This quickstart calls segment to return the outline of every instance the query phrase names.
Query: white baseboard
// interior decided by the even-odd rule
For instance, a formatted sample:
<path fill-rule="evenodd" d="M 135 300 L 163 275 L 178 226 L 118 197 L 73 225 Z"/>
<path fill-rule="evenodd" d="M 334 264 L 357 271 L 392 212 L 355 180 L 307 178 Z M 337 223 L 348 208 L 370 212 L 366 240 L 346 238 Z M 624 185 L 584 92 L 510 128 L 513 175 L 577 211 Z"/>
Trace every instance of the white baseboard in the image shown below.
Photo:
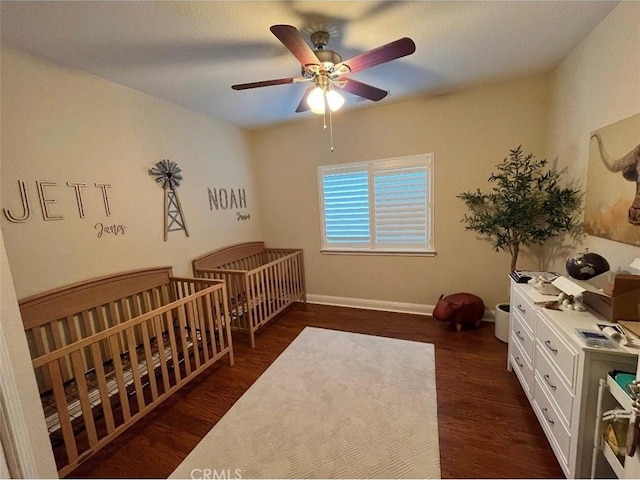
<path fill-rule="evenodd" d="M 371 310 L 375 310 L 422 315 L 431 316 L 436 305 L 419 304 L 378 300 L 320 295 L 314 294 L 306 294 L 307 303 L 345 307 Z M 495 322 L 495 316 L 493 310 L 486 310 L 483 319 L 484 321 Z"/>
<path fill-rule="evenodd" d="M 434 305 L 428 305 L 376 300 L 321 295 L 307 294 L 307 302 L 317 304 L 337 306 L 364 309 L 416 314 L 421 315 L 431 315 L 434 309 Z"/>

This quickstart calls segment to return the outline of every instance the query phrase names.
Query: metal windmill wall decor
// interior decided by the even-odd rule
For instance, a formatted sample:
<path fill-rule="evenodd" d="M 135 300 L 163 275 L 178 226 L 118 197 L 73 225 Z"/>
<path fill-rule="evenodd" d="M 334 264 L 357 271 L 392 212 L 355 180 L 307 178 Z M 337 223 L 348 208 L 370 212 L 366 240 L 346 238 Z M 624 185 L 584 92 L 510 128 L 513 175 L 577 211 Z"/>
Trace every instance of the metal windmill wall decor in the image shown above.
<path fill-rule="evenodd" d="M 186 236 L 189 236 L 181 205 L 176 190 L 183 178 L 181 174 L 181 170 L 178 166 L 176 162 L 166 159 L 156 163 L 155 167 L 149 169 L 149 174 L 156 177 L 156 182 L 162 185 L 164 192 L 164 241 L 167 241 L 168 233 L 172 231 L 184 231 Z"/>

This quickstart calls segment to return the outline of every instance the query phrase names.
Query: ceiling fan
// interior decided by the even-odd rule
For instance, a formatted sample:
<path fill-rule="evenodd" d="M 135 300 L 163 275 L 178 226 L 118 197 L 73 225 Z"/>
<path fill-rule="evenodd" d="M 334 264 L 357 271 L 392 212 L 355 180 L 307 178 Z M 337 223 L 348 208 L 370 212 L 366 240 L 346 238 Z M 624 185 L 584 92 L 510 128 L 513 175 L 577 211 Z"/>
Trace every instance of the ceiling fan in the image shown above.
<path fill-rule="evenodd" d="M 339 89 L 369 100 L 378 101 L 387 96 L 388 92 L 379 88 L 360 82 L 349 77 L 350 74 L 415 53 L 415 43 L 409 38 L 405 37 L 360 54 L 343 61 L 341 56 L 336 52 L 325 48 L 329 40 L 329 33 L 325 31 L 315 31 L 310 37 L 315 50 L 310 47 L 296 28 L 289 25 L 273 25 L 270 30 L 296 58 L 300 62 L 302 70 L 300 76 L 232 85 L 233 90 L 242 90 L 277 85 L 306 82 L 313 82 L 312 86 L 308 88 L 298 106 L 295 112 L 302 112 L 310 110 L 314 113 L 324 113 L 327 105 L 330 111 L 336 111 L 345 101 L 335 90 Z"/>

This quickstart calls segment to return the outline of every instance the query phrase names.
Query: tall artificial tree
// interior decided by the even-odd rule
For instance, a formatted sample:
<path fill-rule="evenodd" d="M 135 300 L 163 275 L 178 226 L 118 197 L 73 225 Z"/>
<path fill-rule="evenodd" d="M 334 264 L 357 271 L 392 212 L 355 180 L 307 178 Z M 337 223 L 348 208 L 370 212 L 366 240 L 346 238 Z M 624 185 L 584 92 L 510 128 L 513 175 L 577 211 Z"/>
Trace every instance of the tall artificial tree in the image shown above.
<path fill-rule="evenodd" d="M 541 245 L 563 232 L 569 232 L 579 224 L 579 214 L 582 201 L 582 194 L 573 181 L 562 187 L 560 180 L 563 173 L 547 168 L 548 160 L 538 159 L 531 154 L 524 154 L 521 145 L 510 151 L 509 156 L 496 166 L 498 172 L 491 174 L 488 180 L 494 185 L 490 193 L 482 193 L 479 188 L 474 192 L 466 192 L 456 196 L 464 201 L 469 210 L 462 220 L 466 225 L 465 230 L 471 230 L 492 241 L 496 251 L 507 250 L 511 253 L 511 270 L 515 270 L 521 247 L 535 244 Z"/>

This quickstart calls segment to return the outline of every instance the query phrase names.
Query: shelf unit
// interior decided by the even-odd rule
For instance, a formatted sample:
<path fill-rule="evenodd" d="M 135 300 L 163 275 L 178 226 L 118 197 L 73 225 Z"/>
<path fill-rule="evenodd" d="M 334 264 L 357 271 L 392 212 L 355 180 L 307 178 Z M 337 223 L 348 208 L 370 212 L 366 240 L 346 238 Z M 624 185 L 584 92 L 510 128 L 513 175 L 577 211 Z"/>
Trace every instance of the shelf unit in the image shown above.
<path fill-rule="evenodd" d="M 630 411 L 632 407 L 632 400 L 631 398 L 610 375 L 607 375 L 606 382 L 608 388 L 611 394 L 622 408 L 627 411 Z"/>
<path fill-rule="evenodd" d="M 613 470 L 617 478 L 624 478 L 624 467 L 623 463 L 619 460 L 618 456 L 614 453 L 609 444 L 603 441 L 603 446 L 601 447 L 603 455 Z"/>
<path fill-rule="evenodd" d="M 630 415 L 632 411 L 632 399 L 616 381 L 611 375 L 607 375 L 605 379 L 600 380 L 600 386 L 598 394 L 597 415 L 596 425 L 594 437 L 594 450 L 591 475 L 591 479 L 596 478 L 596 465 L 598 452 L 602 453 L 604 458 L 612 469 L 617 478 L 624 478 L 625 474 L 624 464 L 624 460 L 621 461 L 620 456 L 616 455 L 609 444 L 603 439 L 603 426 L 604 420 L 602 417 L 613 410 L 604 411 L 603 407 L 605 391 L 608 391 L 620 408 L 614 408 L 613 412 L 619 412 L 620 418 L 627 418 L 629 422 L 628 428 L 633 428 Z"/>

